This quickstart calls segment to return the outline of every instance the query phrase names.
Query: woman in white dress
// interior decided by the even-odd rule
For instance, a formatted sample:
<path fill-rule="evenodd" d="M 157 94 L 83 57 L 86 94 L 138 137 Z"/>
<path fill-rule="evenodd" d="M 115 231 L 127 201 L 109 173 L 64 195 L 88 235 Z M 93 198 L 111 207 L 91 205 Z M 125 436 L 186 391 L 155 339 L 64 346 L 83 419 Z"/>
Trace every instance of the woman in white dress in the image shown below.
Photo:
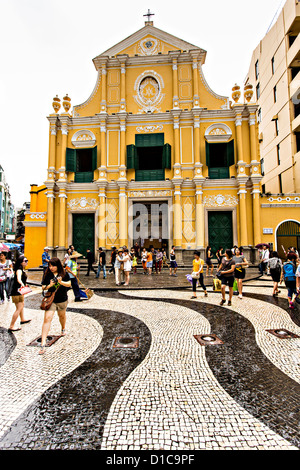
<path fill-rule="evenodd" d="M 127 248 L 123 250 L 123 256 L 124 268 L 125 280 L 125 284 L 123 285 L 128 286 L 129 284 L 130 276 L 130 272 L 132 268 L 131 265 L 131 257 Z"/>

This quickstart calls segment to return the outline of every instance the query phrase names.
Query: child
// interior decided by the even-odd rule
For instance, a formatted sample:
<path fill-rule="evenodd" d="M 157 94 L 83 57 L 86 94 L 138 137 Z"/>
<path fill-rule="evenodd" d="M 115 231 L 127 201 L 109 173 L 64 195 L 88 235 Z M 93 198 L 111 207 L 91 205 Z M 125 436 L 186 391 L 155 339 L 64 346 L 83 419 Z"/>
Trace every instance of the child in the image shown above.
<path fill-rule="evenodd" d="M 133 274 L 136 274 L 137 264 L 137 257 L 136 252 L 134 248 L 132 248 L 131 251 L 131 260 L 132 258 L 131 262 L 133 271 Z"/>
<path fill-rule="evenodd" d="M 199 283 L 203 289 L 206 297 L 208 296 L 207 289 L 205 285 L 204 286 L 203 275 L 204 260 L 200 258 L 200 254 L 199 250 L 194 252 L 193 269 L 193 273 L 196 273 L 199 277 L 200 278 L 194 277 L 192 278 L 193 286 L 193 294 L 192 299 L 197 298 L 196 292 L 196 288 L 197 282 L 199 279 Z"/>
<path fill-rule="evenodd" d="M 297 294 L 296 285 L 296 267 L 293 261 L 294 258 L 292 254 L 288 254 L 287 256 L 287 260 L 283 265 L 283 266 L 280 283 L 281 283 L 283 279 L 288 290 L 288 295 L 289 307 L 290 309 L 294 309 L 294 305 L 293 303 L 295 299 Z"/>

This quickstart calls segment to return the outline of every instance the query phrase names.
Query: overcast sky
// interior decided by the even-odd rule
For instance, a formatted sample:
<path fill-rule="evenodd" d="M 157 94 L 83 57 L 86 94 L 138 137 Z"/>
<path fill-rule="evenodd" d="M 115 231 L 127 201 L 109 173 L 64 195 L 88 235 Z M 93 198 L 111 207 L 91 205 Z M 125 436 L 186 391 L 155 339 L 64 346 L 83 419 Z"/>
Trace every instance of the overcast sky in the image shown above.
<path fill-rule="evenodd" d="M 218 94 L 230 96 L 232 87 L 236 82 L 242 86 L 247 73 L 253 51 L 266 33 L 279 7 L 285 3 L 281 0 L 216 0 L 212 2 L 203 0 L 170 1 L 154 0 L 105 1 L 100 0 L 0 0 L 1 25 L 0 30 L 0 59 L 1 115 L 0 127 L 1 131 L 0 164 L 4 169 L 10 189 L 13 204 L 20 208 L 29 199 L 30 184 L 41 184 L 45 181 L 48 161 L 48 121 L 46 117 L 53 112 L 52 99 L 56 94 L 61 98 L 67 93 L 72 98 L 72 106 L 84 102 L 90 95 L 96 82 L 96 71 L 92 62 L 93 58 L 144 26 L 144 14 L 150 9 L 156 15 L 152 18 L 155 26 L 206 50 L 207 54 L 206 63 L 203 69 L 208 84 Z"/>

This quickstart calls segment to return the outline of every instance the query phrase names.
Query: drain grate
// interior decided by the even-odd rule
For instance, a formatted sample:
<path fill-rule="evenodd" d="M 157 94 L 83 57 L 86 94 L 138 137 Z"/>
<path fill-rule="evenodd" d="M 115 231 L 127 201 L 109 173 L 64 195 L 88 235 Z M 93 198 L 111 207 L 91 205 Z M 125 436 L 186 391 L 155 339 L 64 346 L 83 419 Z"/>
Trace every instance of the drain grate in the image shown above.
<path fill-rule="evenodd" d="M 285 339 L 298 338 L 299 338 L 299 336 L 287 330 L 282 328 L 277 328 L 279 329 L 275 329 L 265 330 L 268 332 L 279 338 Z"/>
<path fill-rule="evenodd" d="M 48 347 L 52 346 L 60 337 L 61 339 L 61 335 L 57 336 L 53 335 L 48 335 L 46 341 L 46 345 L 44 346 Z M 42 337 L 40 336 L 39 336 L 28 344 L 27 346 L 40 346 Z"/>
<path fill-rule="evenodd" d="M 223 341 L 214 334 L 203 334 L 201 335 L 194 335 L 194 337 L 198 342 L 199 344 L 203 346 L 212 345 L 217 345 L 224 344 Z"/>
<path fill-rule="evenodd" d="M 113 343 L 113 348 L 138 348 L 139 344 L 139 337 L 126 337 L 118 336 L 120 337 L 116 337 Z"/>

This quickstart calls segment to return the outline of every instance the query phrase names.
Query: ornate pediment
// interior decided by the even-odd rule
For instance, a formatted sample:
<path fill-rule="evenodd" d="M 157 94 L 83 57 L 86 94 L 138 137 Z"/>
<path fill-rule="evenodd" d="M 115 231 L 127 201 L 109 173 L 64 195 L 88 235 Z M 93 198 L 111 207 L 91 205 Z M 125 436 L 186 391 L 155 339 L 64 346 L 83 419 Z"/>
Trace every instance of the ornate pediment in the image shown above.
<path fill-rule="evenodd" d="M 129 57 L 137 55 L 142 56 L 156 55 L 160 53 L 163 54 L 168 54 L 169 51 L 176 50 L 181 51 L 198 50 L 203 53 L 203 63 L 205 58 L 206 52 L 200 48 L 179 38 L 148 24 L 138 31 L 101 54 L 94 59 L 94 63 L 96 64 L 98 58 L 103 56 L 110 57 L 122 54 L 128 54 Z"/>

